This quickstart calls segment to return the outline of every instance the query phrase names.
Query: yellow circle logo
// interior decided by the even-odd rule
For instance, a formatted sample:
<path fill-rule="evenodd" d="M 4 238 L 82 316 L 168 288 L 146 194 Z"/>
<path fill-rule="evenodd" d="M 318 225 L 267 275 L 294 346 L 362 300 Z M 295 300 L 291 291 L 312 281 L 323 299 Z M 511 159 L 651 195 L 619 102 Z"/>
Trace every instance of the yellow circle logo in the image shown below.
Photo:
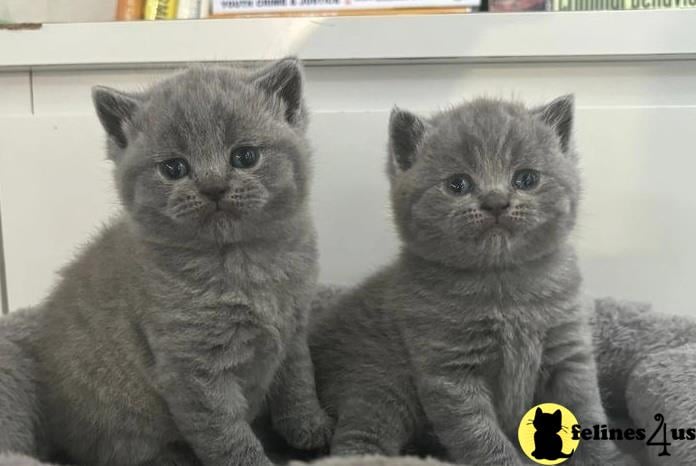
<path fill-rule="evenodd" d="M 538 464 L 547 465 L 554 465 L 562 463 L 572 456 L 578 447 L 580 440 L 572 439 L 572 426 L 578 424 L 576 417 L 566 407 L 553 403 L 543 403 L 532 408 L 523 416 L 518 429 L 518 438 L 521 448 L 527 457 Z"/>

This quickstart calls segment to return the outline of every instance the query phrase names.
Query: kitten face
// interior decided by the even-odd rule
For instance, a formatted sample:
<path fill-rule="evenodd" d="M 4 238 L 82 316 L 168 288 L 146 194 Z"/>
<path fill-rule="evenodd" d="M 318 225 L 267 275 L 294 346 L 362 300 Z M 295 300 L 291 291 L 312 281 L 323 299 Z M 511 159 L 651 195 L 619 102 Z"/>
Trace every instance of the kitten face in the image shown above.
<path fill-rule="evenodd" d="M 546 254 L 565 241 L 575 222 L 579 183 L 576 161 L 569 144 L 572 115 L 572 97 L 564 97 L 540 109 L 528 110 L 520 105 L 492 100 L 480 99 L 440 114 L 429 120 L 423 120 L 410 113 L 395 110 L 392 115 L 390 130 L 392 201 L 398 228 L 407 248 L 424 257 L 458 267 L 501 266 L 524 262 Z"/>
<path fill-rule="evenodd" d="M 192 68 L 158 84 L 145 94 L 129 95 L 102 88 L 93 91 L 98 114 L 109 135 L 109 155 L 117 164 L 117 183 L 122 201 L 133 218 L 142 226 L 159 234 L 178 234 L 232 242 L 255 236 L 259 230 L 296 213 L 305 203 L 308 180 L 308 150 L 304 135 L 303 109 L 301 95 L 302 78 L 300 66 L 294 59 L 286 59 L 256 72 L 220 67 Z"/>

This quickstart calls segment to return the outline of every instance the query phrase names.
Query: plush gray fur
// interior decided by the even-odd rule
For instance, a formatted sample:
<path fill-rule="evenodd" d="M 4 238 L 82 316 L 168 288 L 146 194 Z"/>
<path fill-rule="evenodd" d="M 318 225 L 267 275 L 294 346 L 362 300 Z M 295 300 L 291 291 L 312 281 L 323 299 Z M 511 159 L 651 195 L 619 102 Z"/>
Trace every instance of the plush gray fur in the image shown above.
<path fill-rule="evenodd" d="M 409 457 L 393 458 L 381 456 L 357 456 L 348 458 L 342 457 L 338 457 L 325 459 L 312 463 L 316 466 L 446 466 L 446 464 L 433 459 L 422 459 L 414 457 Z M 289 466 L 299 466 L 304 463 L 298 463 L 292 462 Z"/>
<path fill-rule="evenodd" d="M 627 402 L 630 412 L 630 417 L 636 425 L 645 426 L 649 437 L 658 429 L 659 424 L 654 417 L 658 414 L 663 414 L 668 431 L 667 441 L 671 444 L 666 448 L 670 456 L 668 464 L 690 466 L 696 463 L 696 443 L 693 438 L 684 437 L 680 440 L 673 440 L 673 430 L 682 431 L 680 435 L 685 436 L 684 429 L 695 429 L 696 399 L 694 392 L 696 385 L 696 343 L 681 347 L 647 355 L 634 369 L 627 388 Z M 664 452 L 661 446 L 653 446 L 642 450 L 650 460 L 650 464 L 657 466 L 665 463 L 665 456 L 659 456 Z M 659 431 L 654 441 L 663 442 L 663 432 Z"/>
<path fill-rule="evenodd" d="M 99 87 L 92 92 L 98 116 L 108 134 L 108 155 L 115 165 L 115 178 L 125 212 L 90 242 L 63 272 L 59 284 L 38 309 L 22 311 L 2 322 L 0 361 L 0 451 L 13 451 L 92 465 L 194 465 L 265 466 L 271 464 L 250 426 L 268 400 L 274 426 L 295 448 L 314 449 L 326 444 L 331 430 L 330 420 L 318 405 L 306 339 L 306 321 L 317 273 L 316 235 L 308 212 L 309 152 L 306 138 L 300 63 L 288 58 L 257 71 L 219 67 L 202 67 L 185 70 L 137 95 Z M 261 159 L 252 168 L 233 168 L 230 155 L 239 147 L 256 147 Z M 189 161 L 189 174 L 176 181 L 165 176 L 160 163 L 177 157 Z"/>
<path fill-rule="evenodd" d="M 23 313 L 14 313 L 0 318 L 0 453 L 11 451 L 30 455 L 43 456 L 44 449 L 40 434 L 41 422 L 38 407 L 36 376 L 36 364 L 30 354 L 12 340 L 18 337 L 35 334 L 37 330 L 36 325 L 36 312 L 27 312 Z"/>
<path fill-rule="evenodd" d="M 397 455 L 415 439 L 424 440 L 432 433 L 450 460 L 461 464 L 522 465 L 517 441 L 517 427 L 524 413 L 538 402 L 553 401 L 566 406 L 588 425 L 607 423 L 600 398 L 588 324 L 589 308 L 580 299 L 581 276 L 568 237 L 575 223 L 580 190 L 576 156 L 571 143 L 573 98 L 566 96 L 538 109 L 528 109 L 520 104 L 486 99 L 474 100 L 426 119 L 396 108 L 391 117 L 389 171 L 393 212 L 403 246 L 398 260 L 343 297 L 335 307 L 316 319 L 310 339 L 321 403 L 338 420 L 330 451 L 336 455 L 365 454 Z M 571 460 L 575 465 L 622 464 L 627 461 L 611 442 L 586 443 Z M 513 188 L 514 174 L 522 168 L 540 171 L 539 185 L 527 190 Z M 471 193 L 456 194 L 447 188 L 453 175 L 468 174 L 474 184 Z"/>
<path fill-rule="evenodd" d="M 659 413 L 663 414 L 669 429 L 696 428 L 696 321 L 690 317 L 662 315 L 649 311 L 649 306 L 606 298 L 596 301 L 597 312 L 593 322 L 595 349 L 598 363 L 600 386 L 604 403 L 611 418 L 626 419 L 628 425 L 645 428 L 649 438 L 658 426 L 654 416 Z M 692 440 L 672 441 L 669 449 L 670 457 L 659 456 L 663 448 L 656 446 L 646 447 L 638 442 L 621 442 L 644 458 L 644 463 L 657 466 L 665 464 L 686 466 L 696 464 L 696 443 Z M 662 441 L 662 437 L 658 436 L 655 441 Z"/>

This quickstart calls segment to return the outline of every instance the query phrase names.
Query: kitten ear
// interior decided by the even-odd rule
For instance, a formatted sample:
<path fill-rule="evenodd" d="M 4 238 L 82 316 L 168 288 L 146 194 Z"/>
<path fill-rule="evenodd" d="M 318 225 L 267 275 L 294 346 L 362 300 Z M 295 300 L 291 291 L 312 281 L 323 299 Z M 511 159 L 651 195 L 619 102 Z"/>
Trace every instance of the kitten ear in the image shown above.
<path fill-rule="evenodd" d="M 537 406 L 535 413 L 535 418 L 537 418 L 542 414 L 543 414 L 542 410 L 538 407 Z"/>
<path fill-rule="evenodd" d="M 254 76 L 254 83 L 268 93 L 276 96 L 281 99 L 285 106 L 285 118 L 292 125 L 297 126 L 302 122 L 303 112 L 303 69 L 301 63 L 297 57 L 289 57 L 280 60 L 264 68 Z"/>
<path fill-rule="evenodd" d="M 426 131 L 426 126 L 422 119 L 410 112 L 394 107 L 391 112 L 389 124 L 389 149 L 393 164 L 403 171 L 407 170 L 412 166 L 415 161 L 417 151 Z"/>
<path fill-rule="evenodd" d="M 562 412 L 558 408 L 553 414 L 554 418 L 557 418 L 557 420 L 559 423 L 562 419 Z"/>
<path fill-rule="evenodd" d="M 114 89 L 102 86 L 96 86 L 92 88 L 92 97 L 99 120 L 112 141 L 121 149 L 125 149 L 128 144 L 127 138 L 124 130 L 126 125 L 132 122 L 133 115 L 140 105 L 139 99 L 135 96 L 118 91 Z"/>
<path fill-rule="evenodd" d="M 560 139 L 563 152 L 567 152 L 570 146 L 574 114 L 574 95 L 570 94 L 558 98 L 546 105 L 533 110 L 533 114 L 552 127 L 553 127 Z"/>

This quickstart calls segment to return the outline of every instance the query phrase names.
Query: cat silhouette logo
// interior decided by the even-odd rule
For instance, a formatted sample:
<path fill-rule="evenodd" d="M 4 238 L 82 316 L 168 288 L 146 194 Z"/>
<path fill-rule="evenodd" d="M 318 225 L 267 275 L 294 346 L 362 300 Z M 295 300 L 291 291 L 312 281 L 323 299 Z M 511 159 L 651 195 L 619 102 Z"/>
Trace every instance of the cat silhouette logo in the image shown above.
<path fill-rule="evenodd" d="M 566 408 L 554 403 L 543 403 L 532 408 L 523 416 L 518 429 L 518 438 L 521 448 L 527 457 L 538 464 L 549 465 L 554 465 L 562 463 L 572 456 L 579 444 L 580 440 L 573 439 L 571 431 L 573 425 L 578 424 L 577 418 Z"/>

